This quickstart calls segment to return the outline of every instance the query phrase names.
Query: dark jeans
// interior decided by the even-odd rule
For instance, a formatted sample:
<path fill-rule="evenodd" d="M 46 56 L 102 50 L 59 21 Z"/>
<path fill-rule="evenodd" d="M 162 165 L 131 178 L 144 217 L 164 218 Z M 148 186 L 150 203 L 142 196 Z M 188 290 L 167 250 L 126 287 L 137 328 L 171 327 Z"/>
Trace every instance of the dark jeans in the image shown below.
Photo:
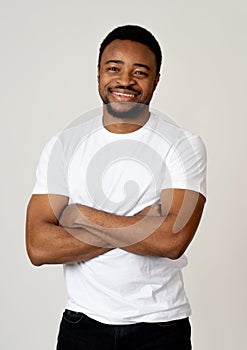
<path fill-rule="evenodd" d="M 61 323 L 58 338 L 57 350 L 191 350 L 191 343 L 190 338 L 191 332 L 190 323 L 188 318 L 174 321 L 157 323 L 140 323 L 129 325 L 109 325 L 101 323 L 90 318 L 84 314 L 68 310 L 65 310 Z"/>

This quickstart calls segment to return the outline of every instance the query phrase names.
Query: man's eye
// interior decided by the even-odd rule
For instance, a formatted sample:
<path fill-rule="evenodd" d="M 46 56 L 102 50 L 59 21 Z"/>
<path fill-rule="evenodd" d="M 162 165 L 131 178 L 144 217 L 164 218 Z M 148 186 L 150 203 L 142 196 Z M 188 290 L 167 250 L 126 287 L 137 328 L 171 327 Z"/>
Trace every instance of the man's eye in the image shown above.
<path fill-rule="evenodd" d="M 108 69 L 109 71 L 113 71 L 114 72 L 118 70 L 117 67 L 109 67 Z"/>
<path fill-rule="evenodd" d="M 147 76 L 147 73 L 146 73 L 142 71 L 135 71 L 135 75 L 143 76 Z"/>

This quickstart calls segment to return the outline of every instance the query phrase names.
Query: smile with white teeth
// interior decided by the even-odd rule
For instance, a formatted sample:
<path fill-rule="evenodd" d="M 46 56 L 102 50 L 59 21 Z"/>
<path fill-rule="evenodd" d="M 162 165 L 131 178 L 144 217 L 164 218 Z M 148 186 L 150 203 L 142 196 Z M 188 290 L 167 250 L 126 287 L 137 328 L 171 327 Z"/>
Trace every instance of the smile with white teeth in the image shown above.
<path fill-rule="evenodd" d="M 126 97 L 134 97 L 135 95 L 134 94 L 122 93 L 118 92 L 114 92 L 115 95 Z"/>

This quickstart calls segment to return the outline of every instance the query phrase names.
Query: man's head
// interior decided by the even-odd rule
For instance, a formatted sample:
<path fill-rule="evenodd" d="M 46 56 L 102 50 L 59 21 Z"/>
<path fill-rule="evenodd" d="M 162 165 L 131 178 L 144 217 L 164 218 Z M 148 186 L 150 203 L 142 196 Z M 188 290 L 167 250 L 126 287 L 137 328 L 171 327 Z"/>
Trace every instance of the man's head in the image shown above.
<path fill-rule="evenodd" d="M 132 117 L 141 112 L 141 109 L 149 104 L 159 79 L 159 73 L 162 59 L 160 47 L 157 41 L 152 34 L 142 27 L 130 25 L 126 25 L 115 29 L 107 35 L 100 47 L 98 63 L 98 72 L 99 92 L 103 102 L 107 107 L 108 113 L 115 117 L 124 118 Z"/>
<path fill-rule="evenodd" d="M 105 38 L 100 45 L 98 61 L 98 67 L 100 67 L 101 59 L 104 50 L 112 41 L 117 40 L 129 40 L 140 43 L 147 46 L 151 50 L 155 56 L 156 60 L 156 73 L 159 74 L 162 61 L 162 56 L 161 49 L 158 42 L 154 36 L 146 29 L 142 27 L 135 25 L 127 25 L 119 27 L 112 30 Z"/>

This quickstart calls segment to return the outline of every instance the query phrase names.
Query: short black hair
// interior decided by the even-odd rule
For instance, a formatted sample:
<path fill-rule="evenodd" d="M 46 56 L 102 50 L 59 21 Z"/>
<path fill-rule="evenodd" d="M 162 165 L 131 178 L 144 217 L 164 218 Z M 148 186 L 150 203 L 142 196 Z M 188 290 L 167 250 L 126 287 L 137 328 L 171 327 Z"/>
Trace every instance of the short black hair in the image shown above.
<path fill-rule="evenodd" d="M 100 66 L 101 59 L 103 52 L 108 45 L 113 41 L 118 39 L 123 40 L 129 40 L 133 41 L 138 42 L 147 46 L 154 54 L 156 58 L 157 74 L 161 71 L 160 70 L 162 59 L 162 55 L 160 46 L 158 42 L 154 36 L 146 29 L 140 26 L 134 25 L 126 25 L 115 28 L 111 31 L 105 38 L 100 45 L 98 61 L 98 66 Z"/>

